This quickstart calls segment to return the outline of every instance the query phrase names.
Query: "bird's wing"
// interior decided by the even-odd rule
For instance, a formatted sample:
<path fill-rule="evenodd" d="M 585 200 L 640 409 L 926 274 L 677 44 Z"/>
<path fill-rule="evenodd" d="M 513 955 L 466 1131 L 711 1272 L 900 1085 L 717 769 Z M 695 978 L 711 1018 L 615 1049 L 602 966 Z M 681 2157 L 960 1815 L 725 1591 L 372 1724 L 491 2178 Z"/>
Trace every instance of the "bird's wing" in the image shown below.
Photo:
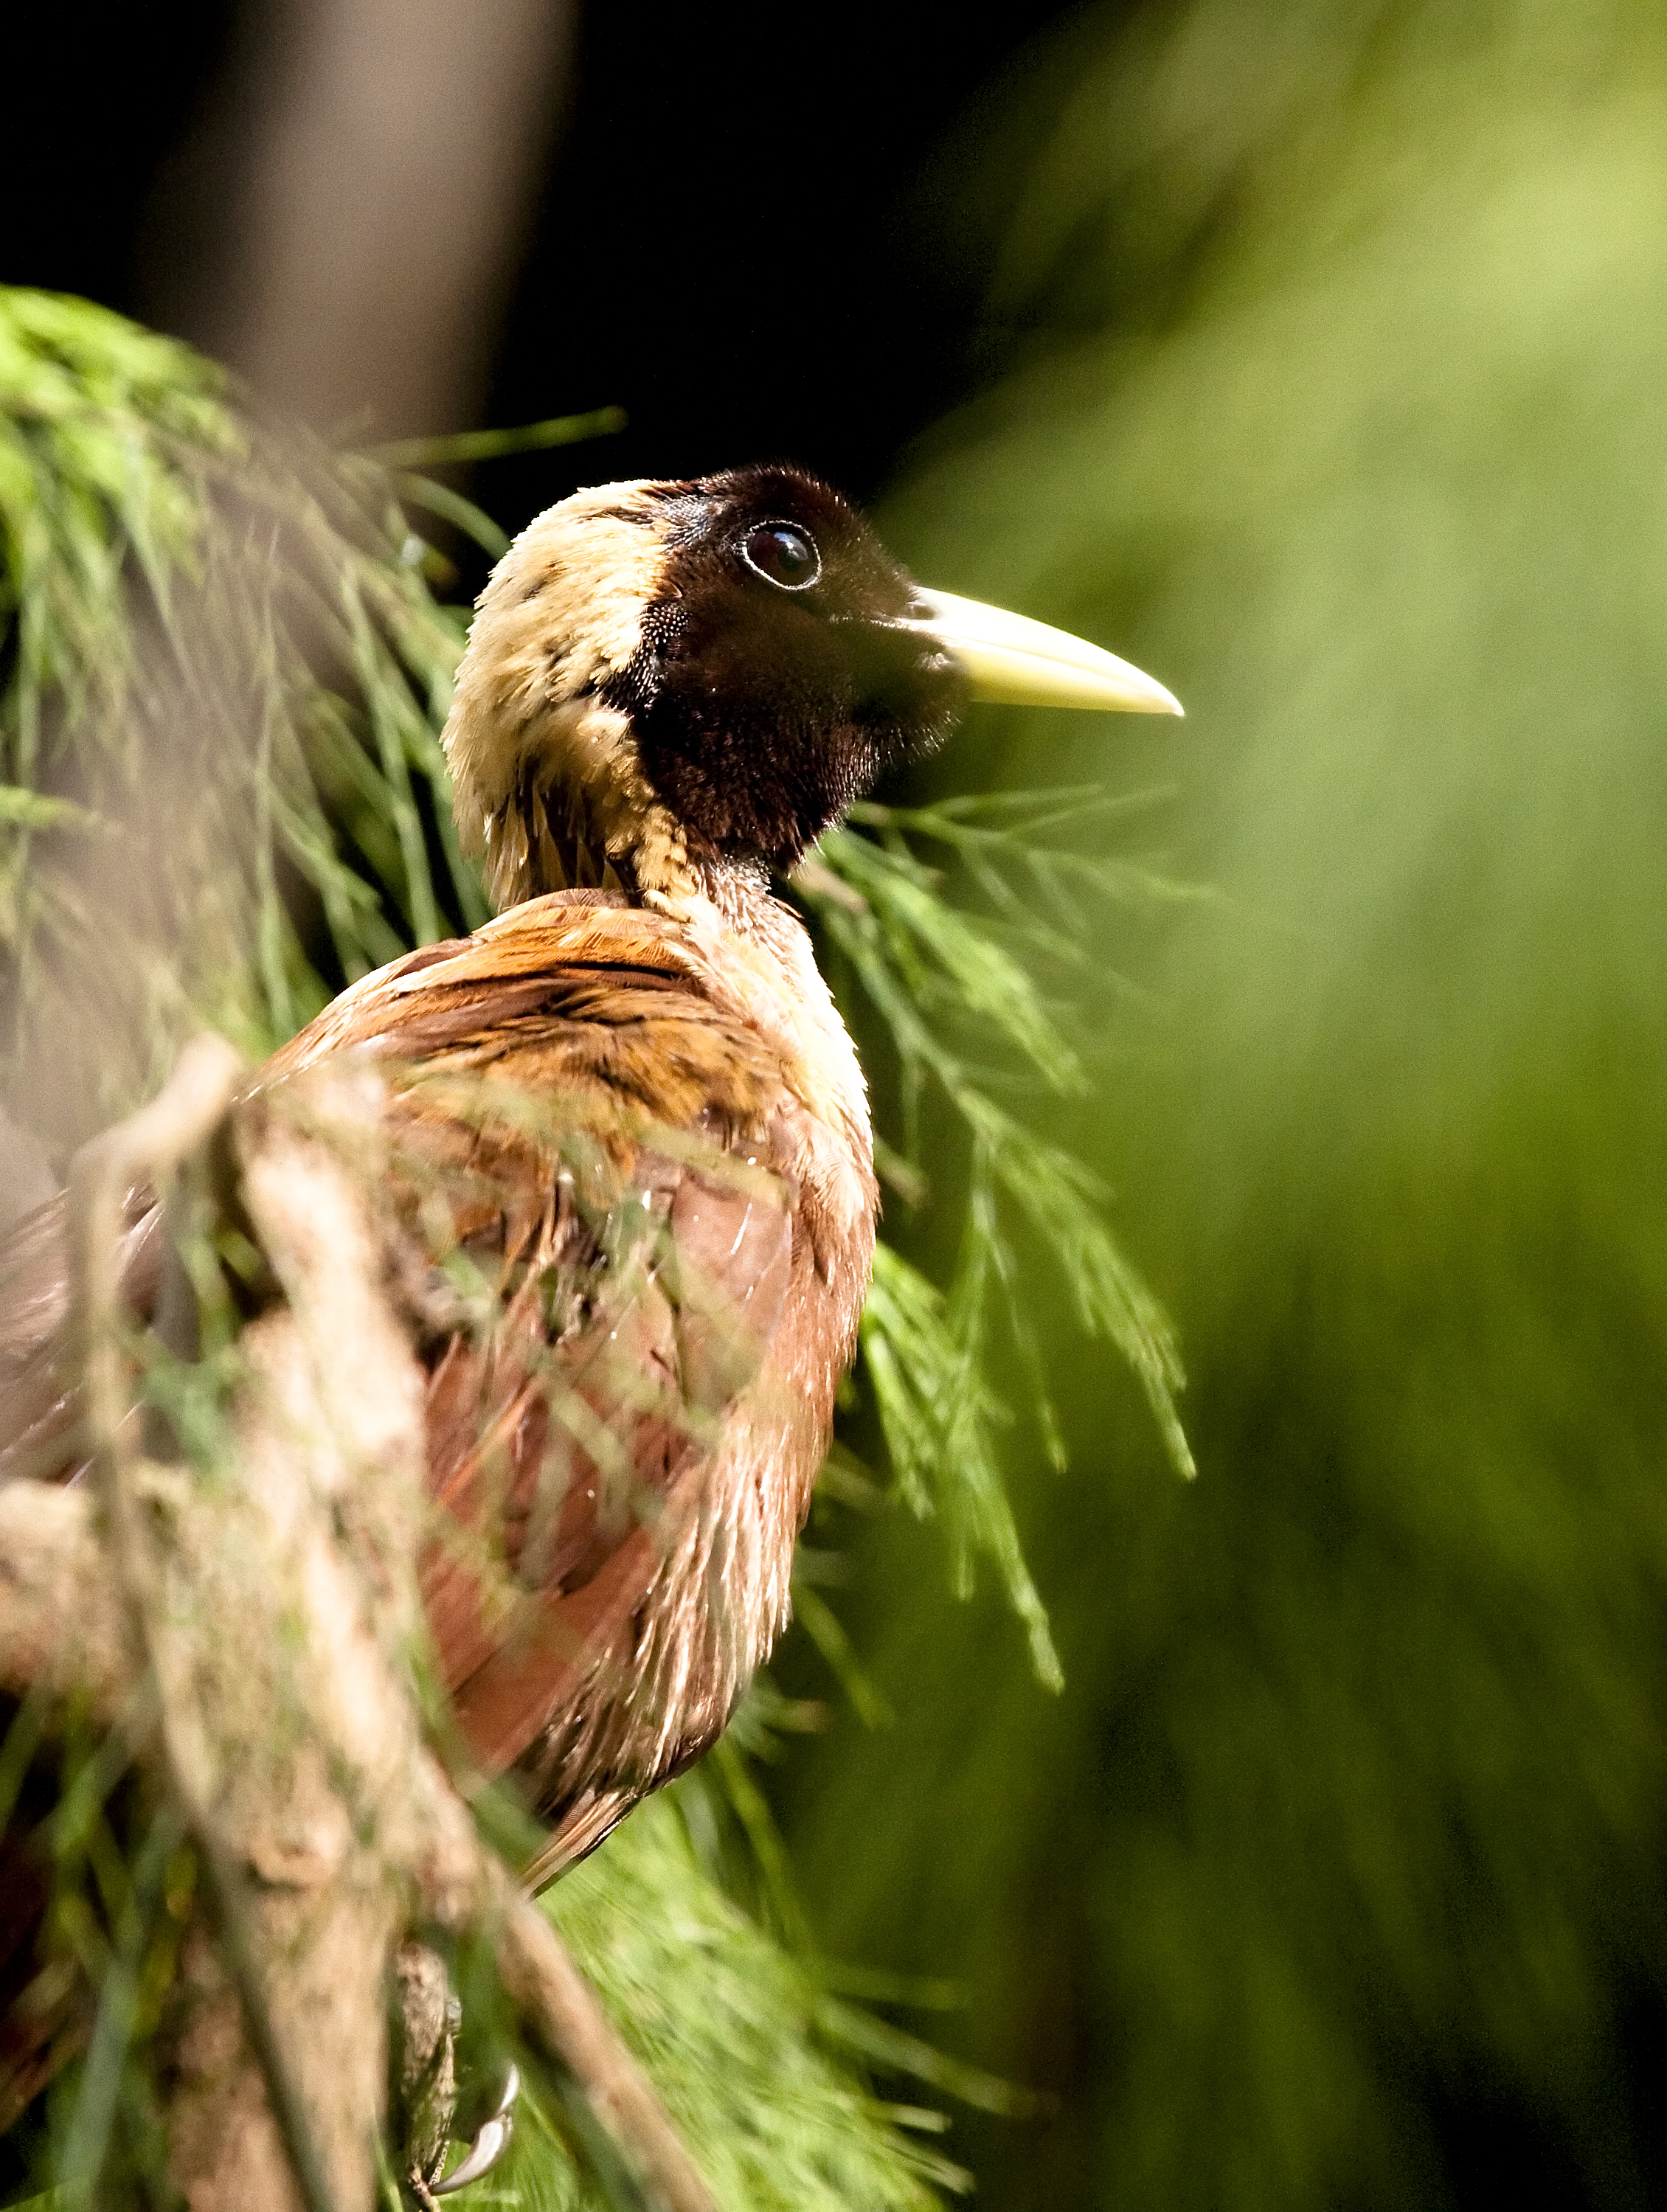
<path fill-rule="evenodd" d="M 800 1194 L 807 1109 L 786 1073 L 782 1048 L 748 1019 L 745 986 L 716 972 L 673 923 L 598 893 L 528 902 L 467 939 L 411 954 L 348 991 L 261 1071 L 256 1089 L 270 1091 L 326 1058 L 370 1054 L 387 1077 L 386 1160 L 398 1224 L 395 1269 L 428 1370 L 429 1486 L 437 1510 L 421 1572 L 438 1659 L 471 1748 L 490 1772 L 520 1761 L 545 1810 L 569 1820 L 576 1849 L 710 1740 L 783 1614 L 791 1543 L 818 1461 L 855 1309 Z M 51 1457 L 51 1436 L 74 1429 L 62 1328 L 64 1306 L 62 1209 L 46 1208 L 0 1255 L 0 1280 L 15 1287 L 0 1337 L 0 1448 Z M 154 1298 L 160 1231 L 153 1212 L 130 1228 L 129 1302 L 142 1316 Z"/>
<path fill-rule="evenodd" d="M 782 1051 L 748 1019 L 745 990 L 713 972 L 675 924 L 598 894 L 569 894 L 523 904 L 466 941 L 413 955 L 343 998 L 272 1065 L 277 1079 L 325 1054 L 368 1048 L 390 1069 L 392 1163 L 430 1284 L 429 1468 L 431 1495 L 445 1512 L 423 1565 L 425 1605 L 454 1707 L 474 1753 L 490 1771 L 522 1760 L 545 1809 L 563 1820 L 573 1855 L 602 1834 L 641 1790 L 682 1765 L 714 1735 L 784 1610 L 786 1564 L 831 1407 L 818 1399 L 849 1355 L 796 1187 L 806 1109 L 786 1078 Z M 731 1523 L 774 1510 L 780 1561 L 767 1572 L 722 1557 Z M 793 1297 L 795 1357 L 766 1375 Z M 826 1306 L 830 1342 L 806 1356 L 806 1328 Z"/>

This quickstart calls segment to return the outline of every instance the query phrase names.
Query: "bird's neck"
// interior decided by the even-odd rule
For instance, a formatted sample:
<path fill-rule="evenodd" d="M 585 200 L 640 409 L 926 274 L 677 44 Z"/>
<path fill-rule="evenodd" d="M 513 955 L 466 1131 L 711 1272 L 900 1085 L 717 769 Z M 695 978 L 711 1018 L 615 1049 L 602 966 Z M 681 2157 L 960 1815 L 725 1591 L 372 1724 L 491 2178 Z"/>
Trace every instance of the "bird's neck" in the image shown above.
<path fill-rule="evenodd" d="M 489 842 L 489 878 L 496 903 L 502 909 L 550 893 L 576 890 L 604 890 L 680 920 L 699 906 L 715 908 L 727 927 L 743 936 L 755 936 L 772 908 L 769 869 L 761 859 L 704 850 L 655 802 L 630 811 L 611 808 L 601 816 L 574 793 L 532 790 L 519 796 Z"/>
<path fill-rule="evenodd" d="M 607 783 L 600 804 L 570 778 L 542 784 L 526 776 L 509 800 L 487 818 L 488 880 L 500 909 L 553 892 L 577 890 L 609 890 L 681 925 L 700 958 L 733 978 L 744 976 L 753 1019 L 776 1040 L 788 1063 L 802 1071 L 805 1102 L 844 1134 L 865 1172 L 872 1152 L 866 1089 L 853 1046 L 815 963 L 810 940 L 798 914 L 771 894 L 770 872 L 761 859 L 718 854 L 684 830 L 647 788 Z"/>
<path fill-rule="evenodd" d="M 484 849 L 489 890 L 500 910 L 549 893 L 575 890 L 610 890 L 678 917 L 699 902 L 715 908 L 728 928 L 753 936 L 770 906 L 769 871 L 761 858 L 721 854 L 691 835 L 655 794 L 642 771 L 635 739 L 624 715 L 593 698 L 547 704 L 522 724 L 508 748 L 514 767 L 495 805 L 477 800 L 472 779 L 459 778 L 457 813 L 466 842 Z"/>
<path fill-rule="evenodd" d="M 760 858 L 728 856 L 704 845 L 671 813 L 648 783 L 627 717 L 593 696 L 553 702 L 543 698 L 520 720 L 506 716 L 487 738 L 484 721 L 461 719 L 452 750 L 459 826 L 466 848 L 484 849 L 489 890 L 500 910 L 550 893 L 576 890 L 611 891 L 684 926 L 703 957 L 749 975 L 754 1017 L 806 1076 L 806 1102 L 844 1131 L 865 1172 L 870 1148 L 866 1091 L 853 1047 L 814 962 L 809 939 L 796 914 L 771 895 L 769 872 Z M 494 800 L 482 796 L 488 778 L 476 766 L 483 751 L 493 763 Z"/>
<path fill-rule="evenodd" d="M 601 889 L 679 918 L 698 904 L 715 908 L 728 927 L 751 936 L 770 901 L 768 871 L 762 860 L 721 854 L 691 835 L 657 796 L 645 776 L 626 717 L 597 700 L 543 703 L 496 754 L 496 803 L 484 801 L 466 751 L 456 752 L 458 822 L 466 846 L 484 853 L 489 891 L 500 911 L 551 892 Z M 503 781 L 503 750 L 514 763 Z"/>
<path fill-rule="evenodd" d="M 459 778 L 457 811 L 465 843 L 483 848 L 489 891 L 500 910 L 554 891 L 598 888 L 637 896 L 654 890 L 679 888 L 689 870 L 680 833 L 608 726 L 616 719 L 604 711 L 561 717 L 563 744 L 535 744 L 524 745 L 495 805 L 481 805 Z"/>

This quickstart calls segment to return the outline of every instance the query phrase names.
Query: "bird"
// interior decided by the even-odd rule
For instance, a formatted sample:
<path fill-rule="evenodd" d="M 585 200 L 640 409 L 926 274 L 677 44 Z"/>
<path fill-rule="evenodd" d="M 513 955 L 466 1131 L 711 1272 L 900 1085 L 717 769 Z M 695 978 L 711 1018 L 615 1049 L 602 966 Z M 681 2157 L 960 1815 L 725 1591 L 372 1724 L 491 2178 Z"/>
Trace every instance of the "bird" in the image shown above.
<path fill-rule="evenodd" d="M 482 1771 L 514 1776 L 548 1838 L 526 1872 L 536 1884 L 593 1850 L 632 1806 L 710 1747 L 788 1617 L 791 1560 L 855 1346 L 879 1214 L 867 1098 L 857 1056 L 782 881 L 879 777 L 941 746 L 969 698 L 1179 714 L 1168 690 L 1110 653 L 1025 617 L 916 584 L 843 497 L 800 468 L 768 463 L 695 478 L 623 482 L 579 491 L 532 520 L 496 566 L 478 602 L 443 737 L 462 845 L 478 858 L 496 915 L 467 937 L 421 947 L 350 986 L 249 1079 L 255 1097 L 356 1055 L 385 1070 L 387 1157 L 410 1262 L 409 1328 L 424 1371 L 429 1496 L 454 1539 L 429 1543 L 420 1570 L 429 1631 L 463 1740 Z M 30 1215 L 0 1253 L 0 1481 L 24 1469 L 71 1480 L 75 1382 L 66 1341 L 67 1280 L 61 1199 Z M 125 1295 L 142 1320 L 158 1295 L 161 1215 L 143 1192 L 129 1208 Z M 508 1630 L 495 1573 L 517 1600 Z"/>

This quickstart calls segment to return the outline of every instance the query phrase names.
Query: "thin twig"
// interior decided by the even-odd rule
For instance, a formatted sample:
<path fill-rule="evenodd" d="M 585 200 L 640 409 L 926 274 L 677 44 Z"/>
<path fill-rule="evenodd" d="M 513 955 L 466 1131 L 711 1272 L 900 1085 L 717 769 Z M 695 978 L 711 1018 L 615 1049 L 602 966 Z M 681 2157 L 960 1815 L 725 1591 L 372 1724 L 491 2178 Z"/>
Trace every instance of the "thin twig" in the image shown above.
<path fill-rule="evenodd" d="M 95 1484 L 103 1502 L 122 1583 L 145 1656 L 161 1684 L 168 1674 L 157 1630 L 157 1594 L 149 1566 L 142 1510 L 134 1490 L 131 1443 L 125 1422 L 127 1391 L 119 1340 L 121 1291 L 119 1256 L 123 1203 L 134 1184 L 161 1181 L 200 1146 L 225 1117 L 244 1075 L 242 1060 L 223 1039 L 207 1034 L 188 1042 L 163 1091 L 149 1104 L 81 1149 L 71 1164 L 69 1192 L 70 1251 L 73 1295 Z M 298 2187 L 311 2212 L 335 2212 L 333 2191 L 314 2142 L 304 2096 L 272 2027 L 251 1946 L 239 1887 L 209 1814 L 204 1761 L 181 1741 L 180 1720 L 163 1694 L 160 1729 L 164 1761 L 173 1796 L 210 1878 L 225 1956 L 239 1994 L 250 2044 L 266 2082 L 271 2109 Z"/>
<path fill-rule="evenodd" d="M 500 1981 L 533 2042 L 575 2078 L 588 2104 L 636 2172 L 658 2212 L 715 2212 L 715 2203 L 654 2088 L 609 2023 L 593 1991 L 544 1914 L 525 1896 L 508 1893 L 507 1883 L 496 1954 Z"/>
<path fill-rule="evenodd" d="M 73 1305 L 81 1348 L 88 1423 L 93 1435 L 94 1474 L 125 1564 L 137 1559 L 127 1547 L 136 1507 L 124 1480 L 127 1456 L 120 1432 L 127 1405 L 119 1331 L 120 1304 L 119 1257 L 123 1202 L 134 1184 L 167 1174 L 203 1143 L 226 1114 L 243 1074 L 243 1064 L 229 1043 L 206 1034 L 187 1042 L 165 1088 L 152 1103 L 80 1149 L 71 1164 L 69 1192 L 69 1235 Z"/>

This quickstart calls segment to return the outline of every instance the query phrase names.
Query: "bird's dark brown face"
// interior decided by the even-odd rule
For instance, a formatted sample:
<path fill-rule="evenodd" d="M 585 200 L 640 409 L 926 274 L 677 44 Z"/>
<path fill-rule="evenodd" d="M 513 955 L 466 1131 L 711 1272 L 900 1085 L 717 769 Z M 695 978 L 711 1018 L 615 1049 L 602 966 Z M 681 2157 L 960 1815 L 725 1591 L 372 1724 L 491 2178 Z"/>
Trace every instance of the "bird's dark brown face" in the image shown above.
<path fill-rule="evenodd" d="M 1023 704 L 1179 712 L 1163 686 L 1101 648 L 1017 614 L 912 583 L 837 495 L 799 470 L 774 465 L 697 480 L 624 482 L 575 493 L 530 522 L 497 565 L 478 603 L 444 738 L 463 846 L 483 854 L 491 895 L 501 907 L 548 892 L 581 889 L 623 891 L 679 911 L 715 888 L 786 869 L 893 762 L 928 752 L 947 735 L 963 697 Z"/>
<path fill-rule="evenodd" d="M 660 585 L 643 613 L 639 648 L 602 688 L 605 701 L 630 716 L 643 769 L 660 800 L 695 837 L 726 858 L 754 859 L 782 871 L 892 762 L 928 752 L 948 735 L 966 688 L 956 660 L 916 625 L 922 611 L 911 582 L 842 498 L 818 481 L 788 466 L 762 466 L 655 489 L 657 529 L 666 550 Z"/>

